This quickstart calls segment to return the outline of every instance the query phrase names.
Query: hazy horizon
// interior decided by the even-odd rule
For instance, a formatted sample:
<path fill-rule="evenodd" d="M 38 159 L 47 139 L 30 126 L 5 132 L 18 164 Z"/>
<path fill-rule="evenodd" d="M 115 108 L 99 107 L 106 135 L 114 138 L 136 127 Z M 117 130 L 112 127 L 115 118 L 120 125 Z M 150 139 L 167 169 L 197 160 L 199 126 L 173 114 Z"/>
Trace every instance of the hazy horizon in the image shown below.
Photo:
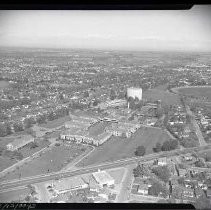
<path fill-rule="evenodd" d="M 98 50 L 151 51 L 170 51 L 211 52 L 211 6 L 202 5 L 198 5 L 189 10 L 151 10 L 129 11 L 91 11 L 58 10 L 40 11 L 36 10 L 32 11 L 0 11 L 0 46 L 5 47 L 40 48 L 59 49 L 94 49 Z"/>

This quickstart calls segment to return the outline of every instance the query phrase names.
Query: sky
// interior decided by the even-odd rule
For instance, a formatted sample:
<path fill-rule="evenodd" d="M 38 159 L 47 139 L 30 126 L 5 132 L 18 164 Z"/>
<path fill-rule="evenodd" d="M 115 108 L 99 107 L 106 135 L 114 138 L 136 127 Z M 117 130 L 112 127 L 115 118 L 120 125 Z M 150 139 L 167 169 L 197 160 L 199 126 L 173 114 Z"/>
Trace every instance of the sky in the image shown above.
<path fill-rule="evenodd" d="M 202 51 L 211 51 L 211 6 L 202 5 L 198 5 L 189 10 L 147 10 L 125 11 L 121 10 L 111 11 L 103 11 L 91 10 L 87 11 L 73 10 L 48 10 L 44 11 L 34 10 L 28 10 L 22 11 L 20 10 L 0 11 L 0 46 L 18 47 L 59 48 L 80 48 L 122 50 L 156 50 Z"/>

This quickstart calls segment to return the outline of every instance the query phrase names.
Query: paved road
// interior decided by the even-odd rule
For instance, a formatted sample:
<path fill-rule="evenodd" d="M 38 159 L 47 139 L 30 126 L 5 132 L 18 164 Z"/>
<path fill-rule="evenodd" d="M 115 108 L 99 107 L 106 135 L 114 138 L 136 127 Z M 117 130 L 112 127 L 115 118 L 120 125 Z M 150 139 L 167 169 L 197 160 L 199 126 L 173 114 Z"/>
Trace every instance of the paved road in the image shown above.
<path fill-rule="evenodd" d="M 206 141 L 205 141 L 201 131 L 199 127 L 199 126 L 196 121 L 195 116 L 192 111 L 191 111 L 189 106 L 188 105 L 184 106 L 186 107 L 187 114 L 191 116 L 191 121 L 194 127 L 196 135 L 197 135 L 199 142 L 200 146 L 203 146 L 207 144 Z"/>
<path fill-rule="evenodd" d="M 124 166 L 130 165 L 141 161 L 143 162 L 152 160 L 158 158 L 163 157 L 167 157 L 188 153 L 193 151 L 199 151 L 211 148 L 211 145 L 207 145 L 205 146 L 197 147 L 193 148 L 189 148 L 182 150 L 178 149 L 173 151 L 157 153 L 152 154 L 144 156 L 145 157 L 137 157 L 129 158 L 112 162 L 108 162 L 103 164 L 91 166 L 72 171 L 65 171 L 56 172 L 48 174 L 41 175 L 19 179 L 7 181 L 2 182 L 0 185 L 0 191 L 3 190 L 26 185 L 31 184 L 42 182 L 59 178 L 71 177 L 73 176 L 80 175 L 88 173 L 92 173 L 98 170 L 99 169 L 103 170 L 104 169 L 114 168 Z"/>
<path fill-rule="evenodd" d="M 133 174 L 132 176 L 134 165 L 130 165 L 130 166 L 126 168 L 126 171 L 122 181 L 121 186 L 120 192 L 117 197 L 116 201 L 117 203 L 121 203 L 129 199 L 129 198 L 131 187 L 133 180 Z"/>

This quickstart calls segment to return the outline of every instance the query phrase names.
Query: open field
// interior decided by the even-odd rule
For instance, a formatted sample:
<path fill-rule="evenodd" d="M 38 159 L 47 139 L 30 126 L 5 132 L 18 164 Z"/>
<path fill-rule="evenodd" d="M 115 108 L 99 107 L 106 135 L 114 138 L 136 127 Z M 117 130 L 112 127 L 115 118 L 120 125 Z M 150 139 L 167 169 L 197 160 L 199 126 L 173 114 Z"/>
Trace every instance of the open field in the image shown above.
<path fill-rule="evenodd" d="M 198 86 L 200 87 L 190 87 L 178 88 L 177 90 L 184 95 L 197 97 L 201 98 L 205 98 L 209 100 L 210 102 L 211 100 L 211 86 L 206 86 L 208 87 L 204 86 L 202 87 Z"/>
<path fill-rule="evenodd" d="M 14 141 L 15 140 L 15 136 L 12 136 L 8 137 L 0 137 L 0 147 L 6 148 L 6 145 Z"/>
<path fill-rule="evenodd" d="M 9 82 L 5 81 L 0 81 L 0 90 L 8 87 L 9 86 Z"/>
<path fill-rule="evenodd" d="M 50 129 L 58 127 L 63 125 L 65 122 L 70 120 L 70 116 L 69 115 L 67 116 L 53 120 L 54 121 L 49 121 L 46 123 L 39 125 L 41 127 L 48 128 Z"/>
<path fill-rule="evenodd" d="M 16 163 L 17 163 L 17 160 L 12 159 L 8 157 L 4 157 L 0 156 L 0 171 L 2 171 L 7 168 L 11 166 Z"/>
<path fill-rule="evenodd" d="M 8 157 L 8 151 L 6 149 L 6 145 L 14 140 L 14 138 L 6 138 L 2 140 L 1 145 L 4 149 L 0 156 L 0 163 L 1 161 L 0 167 L 0 171 L 1 171 L 11 166 L 16 163 L 17 163 L 18 159 L 17 161 L 16 158 L 12 158 L 15 156 L 11 155 L 13 156 L 9 155 Z M 50 142 L 45 140 L 41 140 L 36 143 L 37 145 L 37 147 L 33 148 L 29 144 L 19 149 L 18 152 L 22 154 L 23 156 L 23 158 L 29 157 L 30 156 L 44 148 L 51 144 L 50 143 Z"/>
<path fill-rule="evenodd" d="M 85 166 L 89 165 L 98 164 L 108 161 L 112 161 L 125 158 L 132 157 L 134 156 L 134 152 L 137 147 L 141 145 L 145 146 L 146 150 L 146 154 L 149 154 L 153 152 L 153 148 L 157 142 L 163 142 L 170 139 L 169 135 L 164 131 L 159 129 L 143 127 L 138 130 L 132 137 L 127 139 L 125 138 L 117 137 L 113 137 L 108 141 L 102 145 L 98 147 L 87 157 L 76 165 L 77 166 Z"/>
<path fill-rule="evenodd" d="M 99 122 L 93 125 L 89 128 L 89 132 L 90 136 L 96 136 L 102 133 L 103 133 L 104 129 L 109 125 L 109 122 Z"/>
<path fill-rule="evenodd" d="M 31 149 L 30 144 L 27 145 L 19 149 L 18 151 L 22 153 L 20 154 L 22 154 L 24 158 L 29 157 L 29 156 L 34 154 L 35 153 L 48 146 L 49 144 L 50 146 L 50 142 L 45 140 L 40 140 L 42 141 L 37 141 L 37 143 L 36 143 L 38 147 L 32 148 Z"/>
<path fill-rule="evenodd" d="M 29 195 L 30 191 L 27 187 L 26 189 L 22 189 L 14 190 L 13 191 L 0 193 L 0 201 L 3 203 L 8 203 L 25 199 L 26 196 Z"/>
<path fill-rule="evenodd" d="M 23 165 L 19 167 L 14 171 L 8 174 L 4 177 L 2 179 L 6 180 L 19 178 L 20 176 L 22 177 L 33 176 L 46 173 L 55 172 L 60 170 L 65 166 L 72 161 L 77 157 L 83 153 L 84 153 L 87 146 L 83 145 L 77 145 L 72 143 L 68 146 L 63 145 L 57 146 L 53 146 L 52 149 L 42 154 L 38 157 Z"/>
<path fill-rule="evenodd" d="M 171 105 L 180 104 L 180 100 L 178 95 L 165 91 L 161 89 L 156 89 L 156 88 L 154 89 L 150 89 L 146 91 L 143 92 L 143 98 L 149 100 L 153 100 L 153 101 L 157 100 L 161 100 L 163 104 L 167 105 Z"/>

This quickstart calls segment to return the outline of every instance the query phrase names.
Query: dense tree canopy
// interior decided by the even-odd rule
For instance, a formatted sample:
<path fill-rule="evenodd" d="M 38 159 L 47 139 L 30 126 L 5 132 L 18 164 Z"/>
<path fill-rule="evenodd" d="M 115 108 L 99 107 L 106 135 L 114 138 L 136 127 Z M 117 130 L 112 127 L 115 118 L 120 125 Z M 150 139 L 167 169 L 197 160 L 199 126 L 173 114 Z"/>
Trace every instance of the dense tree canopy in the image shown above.
<path fill-rule="evenodd" d="M 146 150 L 144 146 L 139 146 L 136 148 L 135 155 L 138 156 L 143 156 L 145 154 Z"/>
<path fill-rule="evenodd" d="M 169 180 L 169 179 L 171 176 L 170 172 L 167 166 L 159 166 L 152 169 L 152 170 L 155 175 L 163 181 L 167 183 Z"/>

